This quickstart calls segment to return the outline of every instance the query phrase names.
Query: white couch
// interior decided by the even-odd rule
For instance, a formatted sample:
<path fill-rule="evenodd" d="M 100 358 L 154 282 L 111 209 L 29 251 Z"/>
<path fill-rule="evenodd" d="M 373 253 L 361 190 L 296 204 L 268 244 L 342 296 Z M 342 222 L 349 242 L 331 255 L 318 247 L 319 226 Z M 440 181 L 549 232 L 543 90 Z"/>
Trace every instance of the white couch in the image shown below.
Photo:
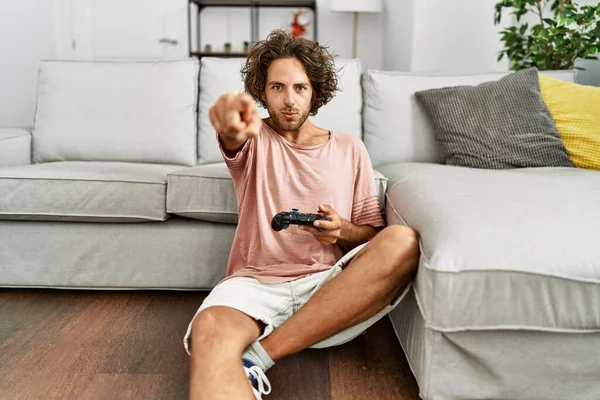
<path fill-rule="evenodd" d="M 599 173 L 571 168 L 544 168 L 494 171 L 442 166 L 430 125 L 413 97 L 416 90 L 496 80 L 504 74 L 452 77 L 373 71 L 362 74 L 356 60 L 340 60 L 337 65 L 345 65 L 341 81 L 343 91 L 314 118 L 317 125 L 363 137 L 377 173 L 376 182 L 388 224 L 407 224 L 420 234 L 421 256 L 419 270 L 410 294 L 390 316 L 419 385 L 421 397 L 428 399 L 507 398 L 538 399 L 600 399 L 600 191 Z M 239 74 L 240 60 L 203 59 L 201 69 L 197 60 L 133 63 L 42 62 L 40 68 L 36 116 L 31 133 L 16 129 L 0 130 L 0 285 L 6 287 L 211 289 L 223 276 L 237 220 L 237 203 L 229 174 L 220 157 L 206 111 L 221 92 L 243 88 Z M 571 73 L 554 73 L 564 79 L 574 79 Z"/>

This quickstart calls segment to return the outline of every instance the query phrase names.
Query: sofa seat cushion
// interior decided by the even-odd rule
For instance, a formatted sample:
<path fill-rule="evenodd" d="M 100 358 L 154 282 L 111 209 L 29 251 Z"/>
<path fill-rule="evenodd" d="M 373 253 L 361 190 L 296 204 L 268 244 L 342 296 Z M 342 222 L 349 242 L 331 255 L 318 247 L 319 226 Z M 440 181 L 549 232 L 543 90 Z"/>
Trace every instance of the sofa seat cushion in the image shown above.
<path fill-rule="evenodd" d="M 182 166 L 151 164 L 104 162 L 55 162 L 15 167 L 0 168 L 0 219 L 118 222 L 161 221 L 167 219 L 166 206 L 166 182 L 168 173 Z"/>
<path fill-rule="evenodd" d="M 168 174 L 167 212 L 185 217 L 208 221 L 236 224 L 238 220 L 238 204 L 231 176 L 225 163 L 214 163 L 181 169 Z M 387 178 L 378 171 L 374 171 L 375 182 L 379 200 L 382 207 L 387 185 Z"/>
<path fill-rule="evenodd" d="M 238 219 L 237 212 L 237 200 L 230 174 L 225 163 L 216 163 L 181 169 L 168 174 L 167 212 L 190 218 L 207 221 L 236 224 Z"/>
<path fill-rule="evenodd" d="M 552 167 L 506 170 L 483 170 L 423 163 L 407 163 L 382 166 L 379 170 L 388 177 L 387 208 L 388 223 L 404 223 L 416 230 L 420 236 L 421 256 L 419 270 L 414 285 L 419 305 L 428 327 L 446 332 L 468 330 L 495 329 L 527 329 L 565 332 L 600 331 L 600 205 L 600 173 L 576 168 Z"/>

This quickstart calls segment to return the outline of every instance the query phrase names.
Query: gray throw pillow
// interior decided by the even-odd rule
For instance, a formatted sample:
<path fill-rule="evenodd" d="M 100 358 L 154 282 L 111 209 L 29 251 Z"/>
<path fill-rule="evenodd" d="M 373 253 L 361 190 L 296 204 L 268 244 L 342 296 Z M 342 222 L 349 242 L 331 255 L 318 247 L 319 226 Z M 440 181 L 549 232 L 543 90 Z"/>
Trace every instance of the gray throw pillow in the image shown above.
<path fill-rule="evenodd" d="M 496 81 L 485 82 L 476 86 L 460 86 L 426 90 L 415 93 L 417 100 L 423 107 L 432 125 L 436 140 L 440 146 L 443 164 L 476 168 L 497 169 L 556 166 L 573 167 L 564 144 L 561 140 L 551 115 L 541 96 L 537 69 L 530 68 L 507 75 Z"/>

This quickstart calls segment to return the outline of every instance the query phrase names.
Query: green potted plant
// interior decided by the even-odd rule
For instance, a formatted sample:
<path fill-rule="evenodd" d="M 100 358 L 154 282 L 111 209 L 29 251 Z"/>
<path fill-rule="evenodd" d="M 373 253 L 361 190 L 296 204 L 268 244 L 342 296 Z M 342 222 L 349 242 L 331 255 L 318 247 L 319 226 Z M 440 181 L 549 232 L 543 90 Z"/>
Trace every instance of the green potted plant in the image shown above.
<path fill-rule="evenodd" d="M 499 54 L 498 61 L 506 56 L 511 70 L 518 70 L 530 67 L 535 67 L 540 70 L 574 69 L 582 69 L 573 66 L 577 59 L 597 59 L 596 54 L 600 45 L 600 2 L 596 5 L 579 5 L 570 0 L 503 0 L 495 4 L 494 25 L 500 24 L 505 9 L 510 9 L 516 20 L 516 24 L 501 31 L 502 50 Z M 525 15 L 533 15 L 534 19 L 533 23 L 522 21 Z"/>

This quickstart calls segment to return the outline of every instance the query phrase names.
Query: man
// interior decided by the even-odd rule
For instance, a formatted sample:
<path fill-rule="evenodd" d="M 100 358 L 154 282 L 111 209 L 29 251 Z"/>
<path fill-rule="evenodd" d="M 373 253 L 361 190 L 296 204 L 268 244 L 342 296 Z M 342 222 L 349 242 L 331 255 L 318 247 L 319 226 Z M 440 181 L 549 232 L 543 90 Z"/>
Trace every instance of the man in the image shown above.
<path fill-rule="evenodd" d="M 337 88 L 337 78 L 332 55 L 318 43 L 289 35 L 283 31 L 274 31 L 266 39 L 254 45 L 242 70 L 247 94 L 233 92 L 222 95 L 210 110 L 211 121 L 216 130 L 220 147 L 233 179 L 238 201 L 239 221 L 230 256 L 226 278 L 216 286 L 205 300 L 190 324 L 184 342 L 191 355 L 190 399 L 248 399 L 270 393 L 270 384 L 264 373 L 275 361 L 309 347 L 318 348 L 342 344 L 357 336 L 396 306 L 404 294 L 417 268 L 419 253 L 417 235 L 404 225 L 385 228 L 377 200 L 371 161 L 361 140 L 346 134 L 329 131 L 316 126 L 307 119 L 332 98 Z M 293 209 L 313 213 L 320 211 L 328 220 L 314 222 L 314 226 L 293 226 L 277 232 L 271 228 L 271 220 L 276 213 Z M 268 109 L 269 117 L 261 121 L 255 100 Z"/>

